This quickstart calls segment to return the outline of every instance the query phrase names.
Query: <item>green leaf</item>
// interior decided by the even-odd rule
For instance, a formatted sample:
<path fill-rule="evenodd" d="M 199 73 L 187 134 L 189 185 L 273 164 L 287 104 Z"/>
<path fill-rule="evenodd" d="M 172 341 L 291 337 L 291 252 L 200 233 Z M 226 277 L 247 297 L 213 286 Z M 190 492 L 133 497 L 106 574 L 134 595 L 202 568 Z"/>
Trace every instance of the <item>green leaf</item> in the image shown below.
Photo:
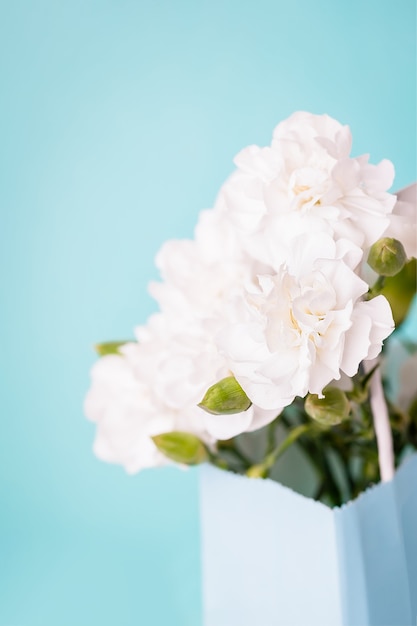
<path fill-rule="evenodd" d="M 387 277 L 381 293 L 386 297 L 390 304 L 396 326 L 398 326 L 406 317 L 416 292 L 417 276 L 417 264 L 416 259 L 411 259 L 395 277 Z"/>
<path fill-rule="evenodd" d="M 112 341 L 95 344 L 94 348 L 99 356 L 102 357 L 107 355 L 116 354 L 120 354 L 119 348 L 130 341 L 124 340 L 126 341 Z"/>
<path fill-rule="evenodd" d="M 350 403 L 345 393 L 341 390 L 335 387 L 328 387 L 323 390 L 323 398 L 319 398 L 318 395 L 310 394 L 306 398 L 304 407 L 306 412 L 311 418 L 324 425 L 331 426 L 339 424 L 349 416 L 350 410 Z"/>
<path fill-rule="evenodd" d="M 189 465 L 199 464 L 209 460 L 209 454 L 203 442 L 197 437 L 190 433 L 178 431 L 174 431 L 153 436 L 152 439 L 158 449 L 166 456 L 170 459 L 178 463 Z"/>
<path fill-rule="evenodd" d="M 414 422 L 417 426 L 417 395 L 412 401 L 408 409 L 408 413 L 410 417 L 412 422 Z"/>
<path fill-rule="evenodd" d="M 223 414 L 225 415 L 239 413 L 245 411 L 251 406 L 251 402 L 237 381 L 233 376 L 229 376 L 216 383 L 208 389 L 203 400 L 197 405 L 209 413 L 219 415 Z"/>

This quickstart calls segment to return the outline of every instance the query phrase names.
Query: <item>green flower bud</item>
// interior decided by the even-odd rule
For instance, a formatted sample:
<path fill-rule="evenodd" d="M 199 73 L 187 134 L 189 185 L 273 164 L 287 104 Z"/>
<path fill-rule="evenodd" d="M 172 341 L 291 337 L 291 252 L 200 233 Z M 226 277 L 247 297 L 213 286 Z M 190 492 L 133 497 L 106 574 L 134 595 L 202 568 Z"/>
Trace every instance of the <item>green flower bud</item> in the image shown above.
<path fill-rule="evenodd" d="M 194 465 L 205 462 L 209 459 L 209 455 L 205 446 L 201 440 L 191 433 L 176 431 L 160 434 L 152 437 L 152 439 L 158 449 L 168 458 L 178 463 L 189 465 Z"/>
<path fill-rule="evenodd" d="M 312 418 L 321 424 L 328 426 L 336 425 L 340 423 L 348 417 L 350 412 L 350 404 L 345 393 L 341 390 L 334 387 L 327 387 L 323 392 L 324 397 L 320 398 L 314 394 L 309 394 L 306 399 L 304 407 L 307 414 Z"/>
<path fill-rule="evenodd" d="M 406 263 L 407 257 L 403 246 L 400 241 L 392 238 L 385 237 L 377 241 L 370 249 L 367 261 L 370 267 L 381 276 L 393 276 L 400 272 Z"/>
<path fill-rule="evenodd" d="M 112 354 L 120 354 L 119 348 L 129 342 L 127 341 L 108 341 L 110 342 L 105 342 L 97 344 L 94 347 L 95 350 L 100 357 Z"/>
<path fill-rule="evenodd" d="M 251 402 L 239 384 L 233 376 L 229 376 L 219 381 L 208 389 L 203 400 L 197 405 L 209 413 L 214 414 L 233 414 L 245 411 L 251 406 Z"/>

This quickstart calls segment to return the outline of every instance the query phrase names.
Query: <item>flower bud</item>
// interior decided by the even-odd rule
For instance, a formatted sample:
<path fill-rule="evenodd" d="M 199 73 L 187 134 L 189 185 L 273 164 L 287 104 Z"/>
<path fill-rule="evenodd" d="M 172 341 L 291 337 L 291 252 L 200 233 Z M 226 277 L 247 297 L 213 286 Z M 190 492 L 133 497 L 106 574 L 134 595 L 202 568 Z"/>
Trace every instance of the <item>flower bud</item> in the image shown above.
<path fill-rule="evenodd" d="M 245 411 L 251 406 L 251 402 L 239 384 L 233 376 L 229 376 L 216 383 L 208 389 L 203 400 L 197 405 L 209 413 L 214 414 L 233 414 Z"/>
<path fill-rule="evenodd" d="M 328 387 L 323 390 L 323 398 L 319 398 L 318 395 L 310 394 L 306 397 L 304 408 L 308 415 L 319 423 L 327 426 L 331 426 L 339 424 L 349 416 L 350 410 L 350 404 L 345 393 L 341 390 L 335 387 Z"/>
<path fill-rule="evenodd" d="M 209 455 L 205 446 L 195 435 L 186 432 L 174 431 L 161 434 L 151 437 L 157 448 L 168 458 L 178 463 L 189 465 L 193 465 L 205 462 L 209 459 Z"/>
<path fill-rule="evenodd" d="M 126 341 L 108 341 L 110 342 L 105 342 L 97 344 L 94 347 L 95 350 L 100 357 L 112 354 L 120 354 L 119 349 L 124 344 L 129 343 Z"/>
<path fill-rule="evenodd" d="M 370 249 L 367 261 L 370 267 L 381 276 L 393 276 L 400 272 L 407 260 L 406 254 L 402 243 L 396 239 L 385 237 L 386 238 L 379 239 Z"/>

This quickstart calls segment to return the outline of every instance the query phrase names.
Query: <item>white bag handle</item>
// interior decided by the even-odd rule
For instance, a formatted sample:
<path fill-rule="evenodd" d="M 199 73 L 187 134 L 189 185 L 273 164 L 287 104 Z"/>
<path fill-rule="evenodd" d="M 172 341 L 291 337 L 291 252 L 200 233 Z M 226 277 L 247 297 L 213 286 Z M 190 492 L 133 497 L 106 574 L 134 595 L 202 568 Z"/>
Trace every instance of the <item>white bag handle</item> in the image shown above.
<path fill-rule="evenodd" d="M 371 378 L 370 385 L 370 401 L 377 443 L 380 474 L 382 482 L 389 482 L 393 477 L 395 473 L 395 466 L 393 440 L 388 410 L 384 395 L 382 383 L 380 367 L 377 367 Z M 378 363 L 378 359 L 364 362 L 364 367 L 367 372 L 371 371 Z"/>

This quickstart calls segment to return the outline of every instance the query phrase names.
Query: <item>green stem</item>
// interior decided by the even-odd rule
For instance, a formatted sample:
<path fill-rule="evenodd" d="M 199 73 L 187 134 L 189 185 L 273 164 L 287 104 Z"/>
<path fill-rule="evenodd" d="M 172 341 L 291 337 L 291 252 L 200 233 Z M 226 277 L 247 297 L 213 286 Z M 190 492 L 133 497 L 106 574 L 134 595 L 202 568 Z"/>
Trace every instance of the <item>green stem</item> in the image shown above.
<path fill-rule="evenodd" d="M 375 283 L 374 284 L 369 290 L 366 299 L 369 300 L 379 295 L 384 287 L 386 278 L 385 276 L 379 276 Z"/>
<path fill-rule="evenodd" d="M 321 436 L 314 438 L 304 438 L 298 442 L 303 452 L 309 460 L 316 470 L 318 477 L 323 482 L 318 493 L 318 497 L 327 496 L 333 505 L 337 505 L 341 503 L 341 498 L 338 487 L 333 478 L 333 475 L 324 456 L 323 447 L 322 449 L 323 439 L 327 434 L 324 430 Z M 288 412 L 284 410 L 281 416 L 282 423 L 288 428 L 294 427 L 289 418 Z M 291 408 L 297 409 L 297 419 L 305 419 L 306 417 L 302 407 L 292 406 Z M 311 426 L 311 430 L 317 432 L 317 426 L 308 418 L 308 422 L 301 425 L 306 426 Z"/>
<path fill-rule="evenodd" d="M 281 443 L 271 452 L 265 457 L 264 461 L 259 464 L 251 466 L 247 471 L 247 475 L 254 477 L 265 477 L 269 475 L 270 471 L 280 456 L 294 443 L 303 435 L 310 431 L 315 430 L 316 426 L 313 424 L 301 424 L 293 429 L 289 434 L 285 440 Z"/>

